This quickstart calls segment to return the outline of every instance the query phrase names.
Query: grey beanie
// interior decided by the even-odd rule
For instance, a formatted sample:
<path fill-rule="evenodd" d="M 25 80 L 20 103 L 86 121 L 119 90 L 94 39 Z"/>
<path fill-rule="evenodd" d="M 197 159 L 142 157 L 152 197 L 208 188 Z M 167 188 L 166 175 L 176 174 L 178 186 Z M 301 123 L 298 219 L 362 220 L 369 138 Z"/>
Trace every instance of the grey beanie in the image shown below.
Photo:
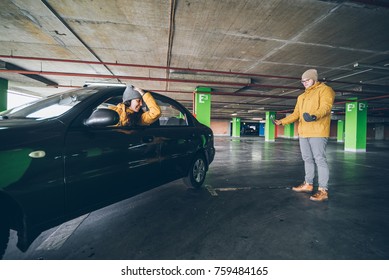
<path fill-rule="evenodd" d="M 310 70 L 306 70 L 302 75 L 302 79 L 304 80 L 307 79 L 311 79 L 315 81 L 316 83 L 318 80 L 318 73 L 316 69 L 308 69 Z"/>
<path fill-rule="evenodd" d="M 142 98 L 141 94 L 137 91 L 136 91 L 132 85 L 128 85 L 125 90 L 123 94 L 123 102 L 129 101 L 133 99 L 142 99 Z"/>

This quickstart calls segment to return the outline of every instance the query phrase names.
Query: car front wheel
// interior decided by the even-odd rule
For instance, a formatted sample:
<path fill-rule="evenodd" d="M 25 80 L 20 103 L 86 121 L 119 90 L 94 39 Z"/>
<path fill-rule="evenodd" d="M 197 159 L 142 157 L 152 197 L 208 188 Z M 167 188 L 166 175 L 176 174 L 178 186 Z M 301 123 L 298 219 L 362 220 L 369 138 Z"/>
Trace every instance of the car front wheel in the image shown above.
<path fill-rule="evenodd" d="M 8 242 L 9 238 L 10 230 L 6 223 L 5 223 L 2 221 L 0 221 L 0 258 L 1 260 L 3 256 L 7 247 Z"/>
<path fill-rule="evenodd" d="M 200 188 L 205 180 L 207 168 L 206 170 L 206 162 L 204 156 L 200 155 L 197 155 L 194 160 L 191 164 L 188 175 L 184 179 L 185 184 L 189 187 L 194 188 Z"/>

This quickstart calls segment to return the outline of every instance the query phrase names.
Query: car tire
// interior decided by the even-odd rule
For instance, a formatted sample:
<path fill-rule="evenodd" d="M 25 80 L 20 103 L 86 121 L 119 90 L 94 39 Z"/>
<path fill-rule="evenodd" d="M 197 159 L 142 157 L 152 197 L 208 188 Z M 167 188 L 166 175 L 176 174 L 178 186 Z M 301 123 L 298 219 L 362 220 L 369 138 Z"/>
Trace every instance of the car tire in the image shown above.
<path fill-rule="evenodd" d="M 7 247 L 7 245 L 9 240 L 10 230 L 8 226 L 4 222 L 0 222 L 0 258 L 1 260 L 3 256 Z"/>
<path fill-rule="evenodd" d="M 184 179 L 184 182 L 188 187 L 193 188 L 200 188 L 204 182 L 205 180 L 207 170 L 206 166 L 206 162 L 204 156 L 199 154 L 197 155 L 196 155 L 190 166 L 190 168 L 188 174 Z"/>

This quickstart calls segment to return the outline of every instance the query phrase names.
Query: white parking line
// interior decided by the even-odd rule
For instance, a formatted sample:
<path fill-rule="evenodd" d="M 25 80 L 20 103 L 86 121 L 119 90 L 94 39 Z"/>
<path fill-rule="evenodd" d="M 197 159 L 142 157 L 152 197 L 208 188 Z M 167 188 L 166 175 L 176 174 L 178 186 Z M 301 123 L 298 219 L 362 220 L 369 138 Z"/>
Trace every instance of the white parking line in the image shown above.
<path fill-rule="evenodd" d="M 213 190 L 212 186 L 208 185 L 205 185 L 205 187 L 211 195 L 212 196 L 218 196 L 218 195 L 214 189 Z"/>
<path fill-rule="evenodd" d="M 250 190 L 256 188 L 254 187 L 229 187 L 227 188 L 214 188 L 214 190 L 221 191 L 230 191 L 245 190 Z"/>
<path fill-rule="evenodd" d="M 62 247 L 62 246 L 65 242 L 77 228 L 89 215 L 90 214 L 86 214 L 63 224 L 56 229 L 51 235 L 40 244 L 36 250 L 42 250 L 46 251 L 51 250 L 56 250 Z"/>

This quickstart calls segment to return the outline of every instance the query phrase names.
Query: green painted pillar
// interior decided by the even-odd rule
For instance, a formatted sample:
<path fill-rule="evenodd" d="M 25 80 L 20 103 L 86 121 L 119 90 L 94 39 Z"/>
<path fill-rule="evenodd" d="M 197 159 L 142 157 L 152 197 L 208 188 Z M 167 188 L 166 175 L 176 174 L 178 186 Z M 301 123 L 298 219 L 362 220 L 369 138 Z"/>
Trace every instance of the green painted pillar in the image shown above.
<path fill-rule="evenodd" d="M 265 141 L 275 141 L 275 125 L 272 123 L 271 118 L 271 117 L 275 119 L 276 117 L 276 113 L 274 112 L 267 111 L 266 114 L 265 131 Z"/>
<path fill-rule="evenodd" d="M 0 112 L 3 111 L 5 111 L 7 108 L 7 98 L 8 84 L 8 80 L 7 80 L 0 78 Z"/>
<path fill-rule="evenodd" d="M 345 124 L 345 151 L 362 152 L 366 152 L 366 146 L 367 124 L 367 102 L 359 102 L 354 102 L 346 103 L 346 107 L 345 109 L 346 113 Z"/>
<path fill-rule="evenodd" d="M 207 87 L 197 87 L 195 91 L 195 97 L 194 112 L 195 116 L 199 122 L 210 127 L 211 113 L 211 95 L 212 89 Z"/>
<path fill-rule="evenodd" d="M 294 137 L 294 123 L 290 123 L 292 124 L 285 125 L 284 128 L 284 136 L 287 138 L 293 139 Z"/>
<path fill-rule="evenodd" d="M 232 136 L 235 137 L 240 137 L 240 131 L 241 123 L 241 119 L 237 117 L 234 117 L 232 120 Z"/>
<path fill-rule="evenodd" d="M 345 121 L 343 120 L 338 120 L 337 125 L 337 142 L 344 142 L 344 135 Z"/>

